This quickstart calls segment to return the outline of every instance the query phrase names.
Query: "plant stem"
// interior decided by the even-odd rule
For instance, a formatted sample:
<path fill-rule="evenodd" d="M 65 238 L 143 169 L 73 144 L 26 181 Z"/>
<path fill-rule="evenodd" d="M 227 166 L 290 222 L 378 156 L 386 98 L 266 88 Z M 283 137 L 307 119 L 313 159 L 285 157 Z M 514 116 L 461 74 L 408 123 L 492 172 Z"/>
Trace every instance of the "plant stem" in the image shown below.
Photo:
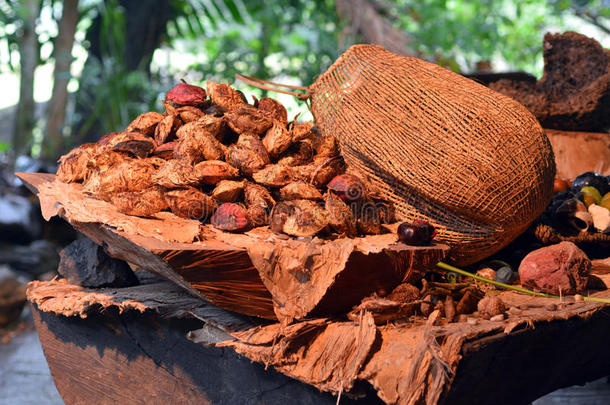
<path fill-rule="evenodd" d="M 503 283 L 473 274 L 443 262 L 438 262 L 436 266 L 444 270 L 453 272 L 483 282 L 504 288 L 510 290 L 515 291 L 534 296 L 549 298 L 562 298 L 556 295 L 533 291 L 523 288 Z M 607 304 L 610 304 L 610 299 L 607 299 L 595 297 L 583 297 L 584 301 L 595 302 Z"/>

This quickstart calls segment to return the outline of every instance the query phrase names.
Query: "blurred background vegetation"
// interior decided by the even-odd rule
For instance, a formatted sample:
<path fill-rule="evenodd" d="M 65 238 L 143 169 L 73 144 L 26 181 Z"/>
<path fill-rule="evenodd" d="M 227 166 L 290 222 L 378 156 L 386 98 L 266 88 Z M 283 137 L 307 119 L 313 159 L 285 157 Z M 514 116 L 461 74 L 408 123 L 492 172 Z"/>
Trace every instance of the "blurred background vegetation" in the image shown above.
<path fill-rule="evenodd" d="M 460 72 L 472 72 L 482 68 L 503 71 L 523 70 L 540 76 L 542 72 L 542 40 L 544 33 L 574 30 L 595 38 L 606 48 L 610 47 L 610 0 L 473 0 L 277 0 L 273 2 L 258 0 L 0 0 L 0 156 L 10 164 L 18 155 L 28 155 L 50 164 L 75 144 L 94 140 L 103 134 L 123 128 L 142 111 L 160 110 L 164 92 L 181 79 L 194 84 L 203 84 L 206 79 L 229 82 L 239 73 L 290 84 L 309 84 L 332 63 L 339 54 L 354 43 L 377 43 L 394 52 L 421 57 Z M 289 96 L 275 95 L 288 106 L 291 116 L 299 112 L 307 119 L 307 109 Z M 246 94 L 261 95 L 259 90 L 247 88 Z"/>

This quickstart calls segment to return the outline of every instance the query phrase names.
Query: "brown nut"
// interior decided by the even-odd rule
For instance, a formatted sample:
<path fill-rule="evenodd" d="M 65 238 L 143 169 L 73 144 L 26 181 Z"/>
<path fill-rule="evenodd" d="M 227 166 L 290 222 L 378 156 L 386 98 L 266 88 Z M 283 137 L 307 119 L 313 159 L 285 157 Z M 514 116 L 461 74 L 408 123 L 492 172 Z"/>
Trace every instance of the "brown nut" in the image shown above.
<path fill-rule="evenodd" d="M 366 192 L 365 185 L 359 177 L 351 174 L 342 174 L 335 177 L 327 184 L 327 188 L 340 199 L 346 202 L 356 201 L 362 198 L 366 197 Z"/>
<path fill-rule="evenodd" d="M 276 159 L 292 145 L 292 140 L 289 132 L 286 128 L 284 124 L 279 123 L 278 121 L 275 121 L 272 127 L 268 129 L 262 141 L 264 146 L 268 152 L 271 158 Z"/>
<path fill-rule="evenodd" d="M 255 182 L 268 187 L 281 187 L 286 185 L 293 180 L 294 175 L 290 167 L 274 164 L 268 165 L 252 174 L 252 177 Z"/>
<path fill-rule="evenodd" d="M 323 199 L 321 192 L 314 186 L 310 184 L 306 183 L 302 181 L 293 181 L 280 189 L 280 200 L 294 200 L 298 199 L 319 200 Z"/>
<path fill-rule="evenodd" d="M 318 187 L 326 186 L 328 182 L 338 175 L 343 173 L 345 170 L 345 164 L 342 158 L 339 157 L 335 158 L 331 158 L 319 160 L 315 158 L 312 164 L 294 167 L 296 178 L 312 184 Z"/>
<path fill-rule="evenodd" d="M 227 111 L 229 111 L 233 109 L 247 104 L 240 92 L 227 85 L 214 82 L 208 81 L 206 86 L 207 94 L 210 98 L 213 104 L 217 105 L 223 108 Z"/>
<path fill-rule="evenodd" d="M 304 140 L 294 144 L 293 144 L 282 154 L 277 163 L 280 164 L 290 166 L 300 166 L 307 165 L 313 162 L 314 154 L 313 142 L 310 140 Z"/>
<path fill-rule="evenodd" d="M 245 230 L 249 227 L 246 209 L 241 205 L 233 203 L 224 203 L 219 206 L 212 217 L 211 222 L 214 227 L 221 230 L 226 231 L 240 232 Z"/>
<path fill-rule="evenodd" d="M 216 184 L 222 180 L 227 180 L 235 178 L 239 175 L 239 171 L 234 167 L 225 162 L 216 160 L 212 160 L 208 161 L 204 161 L 196 164 L 193 170 L 196 177 L 200 179 L 203 184 Z"/>
<path fill-rule="evenodd" d="M 168 141 L 172 139 L 175 132 L 180 126 L 182 122 L 177 115 L 166 115 L 157 125 L 154 132 L 154 140 L 157 145 L 161 145 Z"/>
<path fill-rule="evenodd" d="M 494 295 L 487 295 L 479 301 L 477 306 L 479 313 L 485 317 L 492 317 L 498 315 L 503 314 L 507 309 L 502 300 L 498 296 Z"/>
<path fill-rule="evenodd" d="M 97 142 L 98 152 L 101 152 L 113 149 L 117 145 L 124 142 L 134 140 L 150 140 L 149 137 L 138 132 L 112 132 L 101 137 Z"/>
<path fill-rule="evenodd" d="M 247 207 L 254 206 L 262 206 L 267 208 L 271 208 L 275 205 L 275 201 L 269 192 L 266 188 L 260 185 L 248 182 L 246 182 L 244 190 L 244 199 Z"/>
<path fill-rule="evenodd" d="M 164 197 L 163 189 L 157 186 L 153 186 L 137 192 L 121 192 L 111 195 L 110 198 L 111 203 L 122 213 L 129 215 L 144 217 L 148 217 L 160 211 L 167 209 L 168 207 Z"/>
<path fill-rule="evenodd" d="M 353 237 L 357 236 L 357 232 L 356 221 L 355 221 L 350 207 L 343 201 L 335 196 L 331 193 L 327 193 L 325 197 L 325 208 L 329 215 L 329 224 L 334 231 L 347 237 Z"/>
<path fill-rule="evenodd" d="M 378 208 L 373 201 L 366 199 L 361 199 L 350 203 L 350 207 L 355 218 L 357 227 L 359 233 L 373 235 L 382 233 L 381 221 Z"/>
<path fill-rule="evenodd" d="M 184 218 L 198 219 L 204 222 L 208 220 L 217 207 L 216 201 L 199 190 L 191 187 L 190 188 L 173 190 L 165 192 L 165 200 L 171 211 L 178 216 Z"/>
<path fill-rule="evenodd" d="M 127 153 L 135 157 L 142 158 L 146 157 L 153 151 L 155 147 L 154 142 L 150 139 L 141 140 L 137 139 L 120 142 L 111 148 L 116 151 Z"/>
<path fill-rule="evenodd" d="M 195 121 L 199 119 L 205 115 L 203 111 L 198 108 L 190 106 L 184 106 L 177 109 L 176 111 L 183 123 L 189 123 Z"/>
<path fill-rule="evenodd" d="M 238 134 L 245 134 L 260 135 L 264 133 L 273 125 L 273 119 L 262 111 L 248 105 L 244 105 L 227 112 L 224 116 L 230 128 Z"/>
<path fill-rule="evenodd" d="M 317 137 L 314 141 L 314 145 L 316 152 L 316 158 L 331 158 L 339 155 L 339 145 L 337 140 L 334 136 L 328 135 L 324 135 Z"/>
<path fill-rule="evenodd" d="M 225 146 L 220 143 L 213 135 L 202 129 L 197 125 L 198 121 L 183 125 L 178 132 L 179 136 L 178 144 L 174 151 L 174 158 L 187 161 L 193 164 L 199 163 L 203 160 L 222 160 L 225 155 Z"/>
<path fill-rule="evenodd" d="M 277 100 L 266 97 L 262 97 L 258 102 L 257 108 L 261 110 L 266 112 L 274 119 L 278 121 L 282 124 L 285 129 L 288 121 L 286 108 Z"/>
<path fill-rule="evenodd" d="M 298 142 L 306 139 L 311 140 L 317 137 L 314 131 L 314 126 L 313 122 L 310 121 L 302 123 L 292 122 L 289 126 L 290 135 L 293 142 Z"/>
<path fill-rule="evenodd" d="M 153 176 L 153 181 L 159 185 L 168 188 L 177 188 L 198 185 L 202 183 L 202 179 L 197 176 L 191 164 L 181 160 L 171 159 L 173 160 L 167 160 L 158 170 Z"/>
<path fill-rule="evenodd" d="M 60 181 L 69 183 L 83 180 L 87 178 L 91 169 L 88 168 L 87 164 L 97 152 L 97 145 L 94 143 L 87 143 L 73 149 L 67 154 L 60 157 L 59 162 L 60 163 L 57 172 L 57 177 Z"/>
<path fill-rule="evenodd" d="M 171 141 L 173 142 L 168 142 L 161 145 L 155 148 L 154 152 L 153 150 L 153 155 L 167 160 L 169 159 L 173 159 L 174 155 L 174 151 L 178 145 L 178 141 Z"/>
<path fill-rule="evenodd" d="M 154 185 L 153 175 L 157 170 L 150 161 L 143 159 L 121 159 L 104 171 L 100 171 L 93 173 L 83 186 L 83 192 L 90 194 L 104 200 L 109 201 L 111 196 L 116 193 L 130 191 L 134 192 L 143 190 Z"/>
<path fill-rule="evenodd" d="M 142 114 L 129 124 L 125 131 L 126 132 L 139 132 L 147 136 L 152 136 L 157 125 L 164 117 L 163 114 L 156 112 L 149 112 Z"/>
<path fill-rule="evenodd" d="M 241 200 L 243 196 L 245 181 L 220 180 L 222 181 L 218 182 L 211 194 L 213 198 L 220 202 L 236 202 Z"/>

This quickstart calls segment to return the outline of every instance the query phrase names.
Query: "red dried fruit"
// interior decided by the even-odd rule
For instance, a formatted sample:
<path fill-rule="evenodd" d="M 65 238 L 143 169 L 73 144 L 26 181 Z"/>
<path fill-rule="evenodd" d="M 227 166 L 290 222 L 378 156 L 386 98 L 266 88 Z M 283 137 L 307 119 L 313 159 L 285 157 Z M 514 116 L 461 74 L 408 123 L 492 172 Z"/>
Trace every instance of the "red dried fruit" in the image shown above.
<path fill-rule="evenodd" d="M 216 228 L 225 231 L 229 231 L 238 232 L 246 230 L 249 226 L 248 222 L 246 209 L 241 205 L 233 203 L 224 203 L 219 206 L 212 217 L 211 220 L 212 225 Z"/>
<path fill-rule="evenodd" d="M 115 145 L 112 149 L 113 150 L 121 152 L 128 153 L 136 157 L 141 158 L 147 157 L 154 149 L 154 143 L 151 139 L 141 140 L 135 139 L 121 142 Z"/>
<path fill-rule="evenodd" d="M 197 219 L 205 222 L 210 218 L 217 207 L 216 201 L 199 190 L 192 187 L 189 187 L 185 189 L 178 189 L 165 192 L 165 200 L 172 213 L 180 217 L 185 218 Z"/>
<path fill-rule="evenodd" d="M 245 184 L 245 181 L 221 180 L 223 181 L 218 182 L 211 194 L 214 199 L 220 202 L 236 202 L 241 200 L 243 196 Z"/>
<path fill-rule="evenodd" d="M 234 167 L 225 162 L 216 160 L 209 161 L 204 161 L 196 164 L 193 170 L 194 175 L 205 184 L 216 184 L 220 181 L 234 178 L 239 175 L 239 171 Z"/>
<path fill-rule="evenodd" d="M 176 130 L 179 128 L 182 122 L 177 115 L 166 115 L 157 125 L 155 129 L 154 135 L 154 139 L 157 145 L 161 145 L 171 139 Z"/>
<path fill-rule="evenodd" d="M 262 111 L 248 105 L 244 105 L 235 108 L 232 110 L 227 112 L 224 116 L 229 127 L 238 134 L 245 134 L 260 135 L 264 133 L 273 125 L 273 119 Z"/>
<path fill-rule="evenodd" d="M 417 246 L 430 244 L 430 243 L 436 234 L 435 228 L 429 223 L 425 221 L 417 220 L 411 223 L 404 222 L 400 224 L 397 230 L 398 234 L 399 240 L 404 243 Z"/>
<path fill-rule="evenodd" d="M 181 83 L 176 85 L 170 90 L 166 94 L 165 100 L 176 105 L 187 106 L 198 106 L 203 104 L 206 99 L 206 93 L 204 89 L 198 86 L 186 84 L 187 83 Z"/>
<path fill-rule="evenodd" d="M 148 217 L 156 213 L 168 208 L 164 198 L 163 189 L 157 186 L 153 186 L 137 192 L 122 192 L 111 195 L 110 200 L 113 205 L 121 212 L 125 214 L 144 217 Z"/>
<path fill-rule="evenodd" d="M 320 191 L 314 186 L 310 184 L 300 181 L 295 181 L 288 184 L 280 189 L 280 200 L 295 200 L 299 199 L 316 200 L 322 200 L 323 197 Z"/>
<path fill-rule="evenodd" d="M 329 224 L 333 230 L 348 237 L 355 237 L 357 234 L 356 220 L 355 222 L 351 209 L 344 201 L 331 193 L 327 193 L 325 197 L 325 208 L 329 215 Z"/>
<path fill-rule="evenodd" d="M 359 177 L 350 174 L 342 174 L 333 178 L 327 185 L 328 189 L 332 192 L 339 198 L 346 202 L 355 201 L 366 196 L 366 190 L 364 184 Z"/>
<path fill-rule="evenodd" d="M 171 142 L 165 143 L 159 146 L 153 151 L 153 155 L 159 157 L 163 159 L 173 159 L 174 155 L 174 151 L 177 146 L 178 146 L 178 142 L 177 141 L 173 141 Z"/>
<path fill-rule="evenodd" d="M 227 111 L 229 111 L 239 106 L 247 104 L 242 95 L 236 90 L 227 85 L 214 82 L 208 81 L 206 86 L 208 95 L 213 103 L 223 108 Z"/>
<path fill-rule="evenodd" d="M 262 141 L 271 158 L 276 159 L 292 145 L 292 140 L 289 132 L 284 125 L 275 121 L 272 127 L 268 129 Z"/>
<path fill-rule="evenodd" d="M 274 164 L 266 166 L 260 170 L 256 171 L 252 176 L 253 180 L 257 183 L 261 184 L 268 187 L 281 187 L 286 185 L 293 180 L 294 175 L 290 167 Z"/>
<path fill-rule="evenodd" d="M 67 154 L 60 157 L 59 162 L 59 166 L 57 172 L 57 177 L 60 181 L 69 183 L 83 180 L 88 178 L 90 170 L 88 167 L 88 163 L 97 152 L 97 145 L 94 143 L 86 143 L 72 150 Z"/>
<path fill-rule="evenodd" d="M 152 136 L 154 132 L 156 125 L 165 117 L 161 114 L 156 112 L 148 112 L 143 114 L 142 114 L 129 124 L 125 131 L 126 132 L 139 132 L 147 136 Z"/>
<path fill-rule="evenodd" d="M 277 100 L 266 97 L 262 97 L 258 102 L 257 107 L 261 110 L 267 112 L 273 118 L 281 123 L 285 128 L 288 121 L 286 108 Z"/>

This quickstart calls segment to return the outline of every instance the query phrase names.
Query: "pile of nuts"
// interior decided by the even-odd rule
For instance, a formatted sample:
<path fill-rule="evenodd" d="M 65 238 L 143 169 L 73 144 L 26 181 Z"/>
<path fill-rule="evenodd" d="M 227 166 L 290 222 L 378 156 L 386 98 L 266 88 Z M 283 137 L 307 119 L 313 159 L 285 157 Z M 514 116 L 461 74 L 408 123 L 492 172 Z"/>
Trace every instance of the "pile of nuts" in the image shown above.
<path fill-rule="evenodd" d="M 347 171 L 336 138 L 319 134 L 313 122 L 288 122 L 286 108 L 276 100 L 264 97 L 249 104 L 242 93 L 225 84 L 207 82 L 206 89 L 184 83 L 178 84 L 166 94 L 164 113 L 152 112 L 144 113 L 131 122 L 124 131 L 107 134 L 96 142 L 82 145 L 61 157 L 57 177 L 64 182 L 82 182 L 84 192 L 96 198 L 110 202 L 120 211 L 129 215 L 148 217 L 160 211 L 169 210 L 179 217 L 198 219 L 224 231 L 242 232 L 257 226 L 269 226 L 273 231 L 298 237 L 329 234 L 352 237 L 364 234 L 378 234 L 384 231 L 382 224 L 395 222 L 393 206 L 374 192 L 362 176 Z"/>

